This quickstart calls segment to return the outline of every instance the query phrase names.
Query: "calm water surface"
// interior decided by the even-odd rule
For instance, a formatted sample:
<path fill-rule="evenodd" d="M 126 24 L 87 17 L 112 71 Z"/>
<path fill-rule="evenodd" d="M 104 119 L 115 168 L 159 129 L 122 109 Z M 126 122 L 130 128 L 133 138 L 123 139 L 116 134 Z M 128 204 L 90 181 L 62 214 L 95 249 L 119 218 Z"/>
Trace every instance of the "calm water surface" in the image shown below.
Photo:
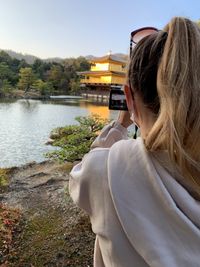
<path fill-rule="evenodd" d="M 12 102 L 4 101 L 0 101 L 0 167 L 5 167 L 18 166 L 33 161 L 39 162 L 44 160 L 44 153 L 56 148 L 45 145 L 45 142 L 48 140 L 51 129 L 58 127 L 76 123 L 75 118 L 77 116 L 84 116 L 93 113 L 97 113 L 105 118 L 115 118 L 117 113 L 115 112 L 110 112 L 107 107 L 82 101 L 55 102 L 45 102 L 33 100 L 19 100 Z"/>

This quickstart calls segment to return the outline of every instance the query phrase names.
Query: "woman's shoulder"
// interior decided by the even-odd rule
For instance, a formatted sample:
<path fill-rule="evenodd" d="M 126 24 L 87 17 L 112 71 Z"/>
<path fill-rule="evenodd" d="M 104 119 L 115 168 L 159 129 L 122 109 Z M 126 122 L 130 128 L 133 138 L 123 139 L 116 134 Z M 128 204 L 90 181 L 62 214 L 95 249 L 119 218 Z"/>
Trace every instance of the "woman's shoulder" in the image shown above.
<path fill-rule="evenodd" d="M 129 161 L 131 165 L 138 161 L 138 157 L 142 158 L 141 157 L 142 152 L 144 148 L 142 147 L 144 146 L 142 138 L 138 138 L 135 140 L 136 139 L 121 140 L 112 145 L 110 148 L 102 148 L 100 147 L 92 149 L 89 153 L 85 155 L 81 163 L 74 167 L 73 170 L 74 171 L 84 170 L 84 173 L 90 174 L 92 175 L 103 174 L 105 175 L 110 167 L 118 168 L 120 165 L 122 169 Z"/>
<path fill-rule="evenodd" d="M 104 159 L 114 154 L 116 156 L 122 157 L 127 156 L 134 153 L 146 153 L 146 149 L 144 145 L 143 139 L 140 137 L 136 138 L 138 139 L 134 139 L 122 140 L 118 141 L 108 148 L 102 148 L 100 147 L 92 149 L 87 156 L 88 157 L 93 159 L 94 160 L 99 160 L 103 158 Z"/>
<path fill-rule="evenodd" d="M 120 141 L 116 143 L 110 148 L 109 155 L 113 156 L 114 155 L 120 157 L 126 157 L 124 158 L 135 156 L 133 155 L 146 154 L 147 152 L 143 140 L 140 136 L 136 139 L 120 140 Z"/>

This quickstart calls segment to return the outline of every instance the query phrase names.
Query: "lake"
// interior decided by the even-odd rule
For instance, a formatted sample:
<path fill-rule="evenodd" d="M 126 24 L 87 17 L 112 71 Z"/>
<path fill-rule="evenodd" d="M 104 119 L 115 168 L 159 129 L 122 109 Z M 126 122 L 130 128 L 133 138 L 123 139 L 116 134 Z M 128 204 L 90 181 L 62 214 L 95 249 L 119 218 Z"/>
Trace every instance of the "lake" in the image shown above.
<path fill-rule="evenodd" d="M 4 167 L 19 166 L 33 161 L 40 162 L 45 159 L 44 154 L 49 151 L 56 148 L 44 144 L 46 142 L 52 129 L 58 127 L 77 123 L 74 118 L 77 116 L 85 116 L 94 113 L 98 114 L 102 117 L 107 118 L 116 118 L 117 112 L 108 110 L 107 106 L 91 103 L 84 100 L 51 101 L 27 100 L 22 100 L 10 101 L 0 100 L 0 153 L 1 157 L 0 162 L 0 167 Z"/>

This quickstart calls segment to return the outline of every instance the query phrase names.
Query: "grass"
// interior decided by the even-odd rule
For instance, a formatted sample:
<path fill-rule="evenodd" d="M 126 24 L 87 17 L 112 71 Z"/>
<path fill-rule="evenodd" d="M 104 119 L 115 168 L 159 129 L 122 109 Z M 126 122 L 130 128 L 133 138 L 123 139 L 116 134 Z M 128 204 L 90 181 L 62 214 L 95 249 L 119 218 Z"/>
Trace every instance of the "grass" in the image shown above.
<path fill-rule="evenodd" d="M 74 164 L 70 162 L 66 162 L 62 164 L 59 168 L 60 170 L 65 172 L 69 174 L 72 169 Z"/>
<path fill-rule="evenodd" d="M 9 183 L 9 169 L 4 169 L 0 168 L 0 187 L 4 187 L 8 185 Z"/>
<path fill-rule="evenodd" d="M 6 192 L 10 183 L 10 179 L 11 175 L 13 172 L 14 168 L 0 168 L 0 193 L 2 193 Z"/>
<path fill-rule="evenodd" d="M 43 214 L 39 214 L 31 217 L 26 223 L 22 236 L 23 244 L 21 248 L 23 252 L 23 256 L 21 258 L 21 264 L 24 263 L 30 262 L 34 265 L 38 266 L 44 266 L 45 262 L 52 258 L 52 255 L 56 255 L 57 250 L 65 245 L 65 241 L 63 237 L 64 235 L 64 230 L 60 222 L 60 214 L 56 211 L 49 210 L 48 213 Z"/>
<path fill-rule="evenodd" d="M 77 213 L 78 221 L 72 226 L 67 225 L 72 223 L 67 219 L 68 223 L 62 218 L 68 215 L 62 213 L 62 211 L 58 209 L 49 209 L 41 213 L 37 213 L 29 214 L 29 219 L 24 222 L 23 231 L 20 238 L 17 250 L 17 260 L 9 260 L 10 267 L 19 267 L 28 265 L 40 267 L 47 266 L 65 266 L 78 267 L 83 266 L 82 262 L 87 263 L 85 266 L 92 266 L 93 244 L 93 236 L 88 238 L 88 235 L 91 231 L 89 221 L 87 217 L 81 216 L 79 218 L 79 212 Z"/>

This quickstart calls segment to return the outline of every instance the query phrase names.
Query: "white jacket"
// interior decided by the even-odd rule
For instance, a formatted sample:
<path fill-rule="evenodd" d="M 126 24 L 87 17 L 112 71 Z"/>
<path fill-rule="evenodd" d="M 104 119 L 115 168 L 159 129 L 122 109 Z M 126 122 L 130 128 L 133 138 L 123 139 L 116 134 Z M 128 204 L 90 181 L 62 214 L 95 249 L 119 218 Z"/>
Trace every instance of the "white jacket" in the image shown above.
<path fill-rule="evenodd" d="M 82 162 L 75 166 L 71 172 L 70 185 L 70 193 L 75 203 L 89 214 L 93 230 L 96 235 L 94 262 L 94 267 L 145 267 L 149 266 L 154 267 L 200 267 L 200 202 L 196 201 L 182 185 L 174 179 L 166 167 L 167 163 L 165 152 L 149 153 L 144 146 L 143 141 L 140 137 L 135 140 L 127 140 L 127 130 L 117 123 L 112 123 L 104 128 L 102 132 L 92 145 L 93 149 L 83 158 Z"/>

